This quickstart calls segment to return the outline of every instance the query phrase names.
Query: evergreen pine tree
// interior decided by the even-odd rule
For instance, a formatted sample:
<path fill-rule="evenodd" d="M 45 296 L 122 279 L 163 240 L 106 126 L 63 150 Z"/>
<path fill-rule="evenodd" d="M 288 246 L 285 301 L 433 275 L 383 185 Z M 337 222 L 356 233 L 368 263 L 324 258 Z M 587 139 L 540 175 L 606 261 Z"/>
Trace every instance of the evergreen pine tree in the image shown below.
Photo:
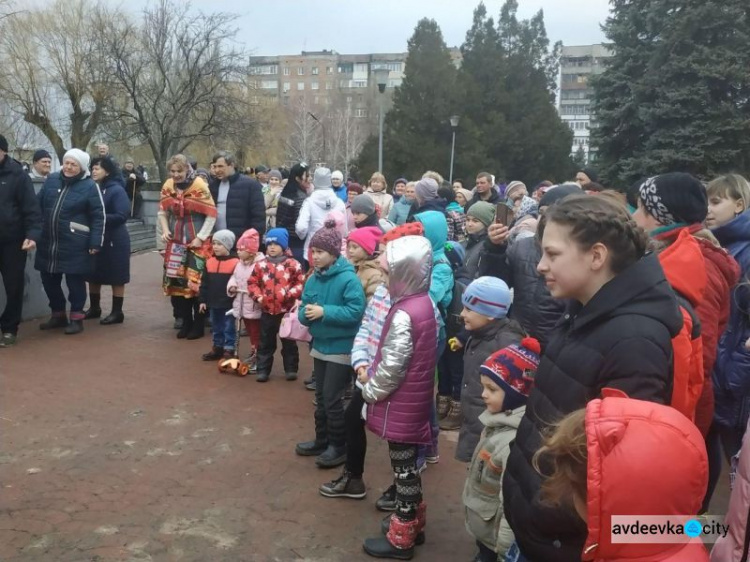
<path fill-rule="evenodd" d="M 627 185 L 642 177 L 672 171 L 685 171 L 707 179 L 725 171 L 736 170 L 745 173 L 750 172 L 750 4 L 745 0 L 690 0 L 676 4 L 668 0 L 614 0 L 612 14 L 605 26 L 605 33 L 612 44 L 613 56 L 606 71 L 594 81 L 596 121 L 593 136 L 598 158 L 597 165 L 605 178 Z"/>
<path fill-rule="evenodd" d="M 404 80 L 394 93 L 393 107 L 385 118 L 384 133 L 384 172 L 388 178 L 400 176 L 419 178 L 427 169 L 435 170 L 448 177 L 450 160 L 451 138 L 450 116 L 456 112 L 456 78 L 457 72 L 439 27 L 434 20 L 423 19 L 418 24 L 408 43 L 408 52 Z M 359 175 L 360 179 L 366 178 L 377 167 L 377 136 L 368 140 L 358 160 Z"/>

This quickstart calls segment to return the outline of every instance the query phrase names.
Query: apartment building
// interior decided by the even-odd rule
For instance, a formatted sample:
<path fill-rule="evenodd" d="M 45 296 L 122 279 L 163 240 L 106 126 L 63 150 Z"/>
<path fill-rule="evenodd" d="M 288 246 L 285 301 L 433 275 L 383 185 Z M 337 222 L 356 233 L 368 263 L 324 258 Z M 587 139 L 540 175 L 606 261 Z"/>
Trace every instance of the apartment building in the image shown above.
<path fill-rule="evenodd" d="M 571 148 L 571 154 L 575 154 L 582 147 L 588 161 L 595 160 L 595 154 L 590 145 L 590 131 L 595 121 L 595 117 L 592 113 L 592 105 L 593 90 L 589 82 L 591 76 L 603 72 L 607 60 L 611 55 L 607 47 L 601 44 L 579 46 L 564 46 L 560 62 L 560 91 L 558 99 L 558 110 L 562 120 L 570 127 L 574 134 L 573 144 Z"/>

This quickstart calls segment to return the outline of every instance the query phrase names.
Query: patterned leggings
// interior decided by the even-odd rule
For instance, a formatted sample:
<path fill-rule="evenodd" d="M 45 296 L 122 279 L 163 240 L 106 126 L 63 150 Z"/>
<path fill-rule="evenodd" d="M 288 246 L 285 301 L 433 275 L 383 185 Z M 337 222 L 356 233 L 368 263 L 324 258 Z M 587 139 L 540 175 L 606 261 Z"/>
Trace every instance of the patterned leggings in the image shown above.
<path fill-rule="evenodd" d="M 403 521 L 412 521 L 416 519 L 417 509 L 422 500 L 422 490 L 421 477 L 417 468 L 417 445 L 388 441 L 391 464 L 394 474 L 394 480 L 396 487 L 396 499 L 397 505 L 396 516 Z"/>

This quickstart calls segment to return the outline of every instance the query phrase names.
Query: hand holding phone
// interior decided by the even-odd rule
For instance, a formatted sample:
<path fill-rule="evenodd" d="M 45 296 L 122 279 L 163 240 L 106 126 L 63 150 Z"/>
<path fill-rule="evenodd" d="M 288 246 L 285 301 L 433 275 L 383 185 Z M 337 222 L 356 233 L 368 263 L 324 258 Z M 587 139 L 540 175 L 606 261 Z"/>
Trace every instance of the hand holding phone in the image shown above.
<path fill-rule="evenodd" d="M 513 222 L 514 218 L 514 210 L 505 203 L 498 203 L 496 207 L 495 219 L 495 223 L 502 224 L 508 226 Z"/>

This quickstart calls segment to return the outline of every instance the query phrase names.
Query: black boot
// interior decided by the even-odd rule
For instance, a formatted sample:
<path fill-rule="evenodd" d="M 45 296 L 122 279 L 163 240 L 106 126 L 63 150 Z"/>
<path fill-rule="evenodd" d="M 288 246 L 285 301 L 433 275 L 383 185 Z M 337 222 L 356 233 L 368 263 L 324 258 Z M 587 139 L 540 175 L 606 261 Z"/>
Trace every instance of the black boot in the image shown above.
<path fill-rule="evenodd" d="M 192 326 L 186 338 L 186 339 L 191 340 L 195 340 L 204 337 L 205 333 L 205 314 L 201 313 L 197 313 L 194 318 Z"/>
<path fill-rule="evenodd" d="M 61 312 L 59 313 L 53 313 L 49 320 L 39 325 L 40 330 L 48 330 L 60 328 L 64 328 L 68 326 L 68 318 L 66 312 Z"/>
<path fill-rule="evenodd" d="M 363 547 L 366 553 L 373 557 L 404 560 L 410 560 L 414 555 L 414 549 L 418 533 L 419 523 L 416 519 L 411 521 L 403 521 L 393 516 L 390 523 L 388 534 L 384 537 L 369 538 L 364 541 Z"/>
<path fill-rule="evenodd" d="M 119 324 L 124 322 L 124 315 L 122 311 L 124 297 L 120 297 L 112 296 L 112 310 L 110 314 L 99 322 L 103 325 Z"/>
<path fill-rule="evenodd" d="M 67 335 L 75 335 L 81 333 L 84 329 L 83 322 L 83 318 L 79 319 L 71 319 L 70 322 L 63 332 Z"/>
<path fill-rule="evenodd" d="M 202 361 L 213 361 L 221 359 L 224 355 L 224 351 L 222 347 L 218 346 L 213 346 L 211 351 L 202 355 Z"/>
<path fill-rule="evenodd" d="M 316 465 L 320 468 L 333 468 L 340 466 L 346 462 L 347 455 L 346 452 L 346 446 L 341 446 L 329 445 L 326 450 L 317 457 L 315 461 Z"/>
<path fill-rule="evenodd" d="M 295 454 L 302 456 L 317 456 L 323 453 L 327 448 L 327 443 L 320 441 L 317 440 L 299 443 L 295 446 Z"/>
<path fill-rule="evenodd" d="M 176 310 L 182 320 L 182 324 L 177 334 L 177 339 L 185 339 L 189 334 L 193 326 L 193 309 L 192 300 L 180 298 L 175 301 Z"/>
<path fill-rule="evenodd" d="M 89 295 L 90 307 L 85 313 L 84 319 L 97 319 L 101 317 L 102 311 L 100 304 L 100 299 L 101 295 L 98 293 L 90 293 Z"/>

